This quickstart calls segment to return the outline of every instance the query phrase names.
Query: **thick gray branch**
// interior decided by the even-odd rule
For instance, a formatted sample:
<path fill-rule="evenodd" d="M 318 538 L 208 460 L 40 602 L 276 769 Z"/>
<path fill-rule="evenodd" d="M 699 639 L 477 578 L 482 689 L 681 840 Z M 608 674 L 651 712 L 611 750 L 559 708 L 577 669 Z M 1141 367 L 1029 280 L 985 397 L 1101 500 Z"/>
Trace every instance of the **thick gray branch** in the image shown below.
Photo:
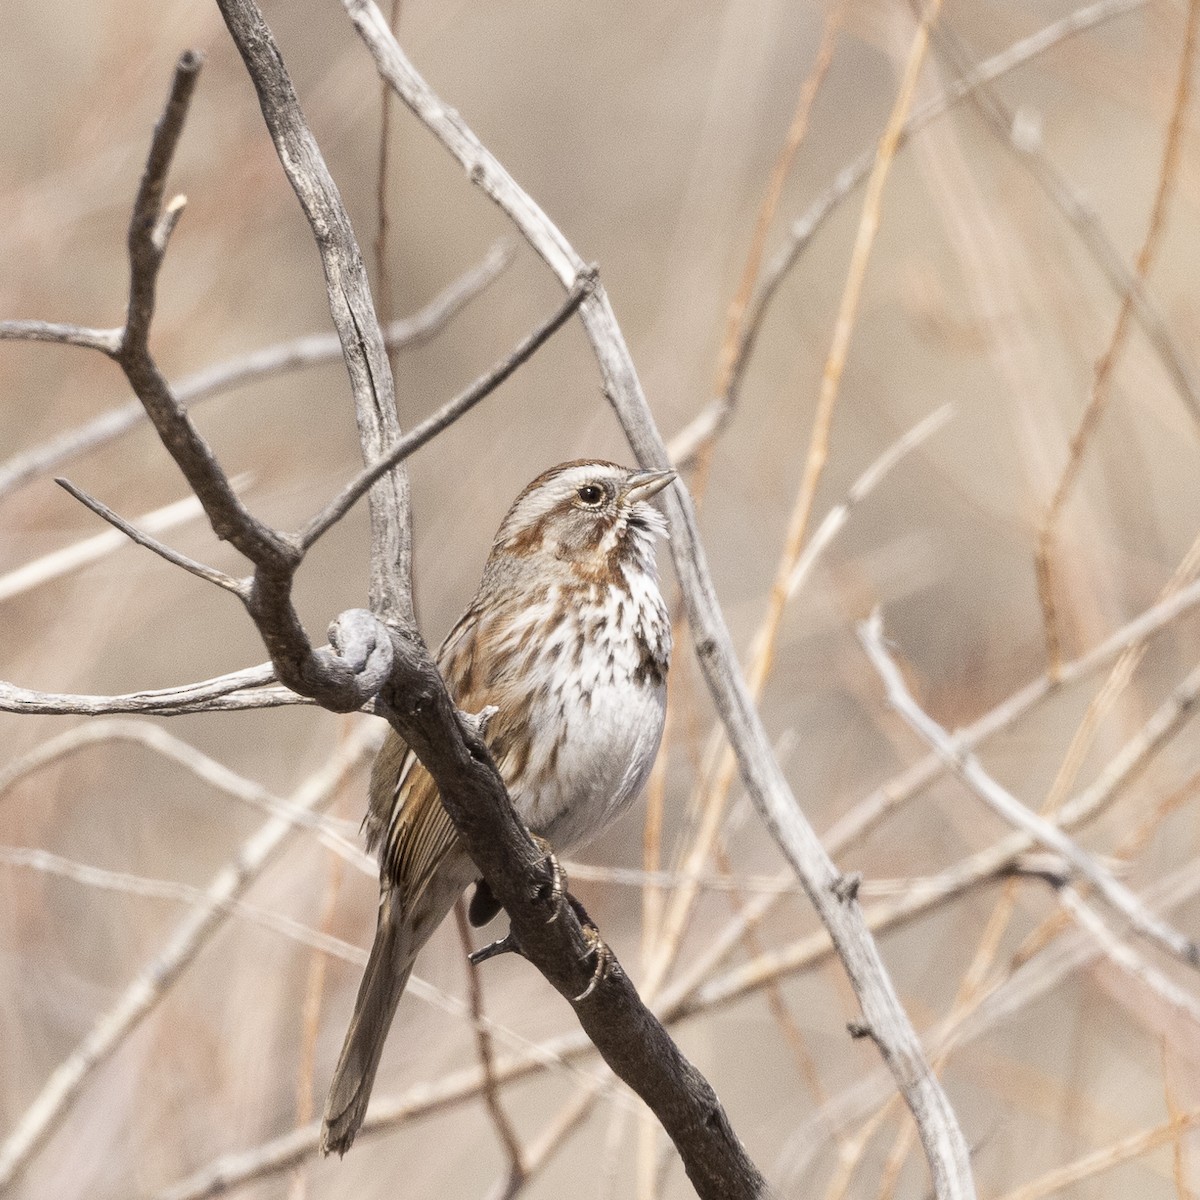
<path fill-rule="evenodd" d="M 365 266 L 337 188 L 309 129 L 274 38 L 256 5 L 235 0 L 217 0 L 220 10 L 256 89 L 263 115 L 286 173 L 312 229 L 324 269 L 331 312 L 341 343 L 355 402 L 356 417 L 365 461 L 371 463 L 383 458 L 400 436 L 390 364 L 371 297 Z M 414 622 L 411 589 L 412 559 L 408 472 L 401 465 L 379 480 L 371 491 L 370 510 L 372 541 L 370 608 L 387 621 Z"/>

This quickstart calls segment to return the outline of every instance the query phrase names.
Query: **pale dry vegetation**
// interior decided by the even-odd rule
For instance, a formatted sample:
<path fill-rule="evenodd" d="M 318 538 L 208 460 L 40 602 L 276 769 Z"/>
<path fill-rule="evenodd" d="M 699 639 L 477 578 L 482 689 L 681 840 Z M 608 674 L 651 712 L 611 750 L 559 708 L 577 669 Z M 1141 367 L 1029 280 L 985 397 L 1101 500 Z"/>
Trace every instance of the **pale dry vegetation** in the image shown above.
<path fill-rule="evenodd" d="M 601 274 L 659 424 L 692 489 L 718 594 L 787 780 L 840 869 L 862 874 L 859 898 L 895 985 L 959 1116 L 980 1197 L 1190 1197 L 1200 1192 L 1200 977 L 1197 966 L 1200 643 L 1200 138 L 1192 89 L 1200 0 L 935 4 L 930 36 L 904 0 L 679 4 L 409 3 L 390 15 L 409 58 Z M 692 1194 L 669 1142 L 630 1091 L 612 1080 L 540 974 L 511 955 L 468 971 L 461 928 L 449 921 L 426 951 L 398 1016 L 375 1090 L 374 1123 L 344 1161 L 316 1159 L 314 1128 L 375 919 L 375 866 L 359 852 L 366 766 L 382 722 L 283 707 L 167 718 L 2 714 L 0 769 L 0 1193 L 23 1197 L 672 1197 Z M 152 348 L 252 510 L 279 527 L 299 527 L 361 466 L 353 415 L 314 245 L 267 136 L 246 73 L 212 3 L 9 3 L 0 47 L 0 316 L 111 326 L 123 320 L 126 228 L 151 129 L 180 49 L 201 47 L 208 59 L 170 179 L 189 198 L 160 278 Z M 648 1002 L 718 1091 L 734 1127 L 780 1197 L 926 1197 L 931 1185 L 913 1124 L 874 1046 L 826 932 L 742 788 L 683 628 L 679 630 L 666 743 L 645 801 L 568 876 Z M 120 538 L 52 482 L 59 473 L 186 553 L 235 574 L 246 565 L 207 528 L 187 487 L 144 420 L 104 442 L 41 455 L 54 439 L 131 400 L 119 370 L 80 348 L 6 340 L 0 350 L 0 678 L 39 692 L 113 694 L 168 687 L 261 663 L 263 645 L 236 601 Z M 325 0 L 264 6 L 366 255 L 381 321 L 421 316 L 392 352 L 403 429 L 451 398 L 562 304 L 561 288 L 442 148 L 382 87 L 343 5 Z M 494 394 L 411 459 L 418 615 L 435 645 L 471 594 L 497 522 L 520 486 L 550 463 L 581 455 L 632 457 L 574 320 Z M 361 506 L 317 545 L 298 580 L 297 604 L 312 632 L 366 598 L 369 531 Z M 204 371 L 309 333 L 314 364 L 221 380 Z"/>

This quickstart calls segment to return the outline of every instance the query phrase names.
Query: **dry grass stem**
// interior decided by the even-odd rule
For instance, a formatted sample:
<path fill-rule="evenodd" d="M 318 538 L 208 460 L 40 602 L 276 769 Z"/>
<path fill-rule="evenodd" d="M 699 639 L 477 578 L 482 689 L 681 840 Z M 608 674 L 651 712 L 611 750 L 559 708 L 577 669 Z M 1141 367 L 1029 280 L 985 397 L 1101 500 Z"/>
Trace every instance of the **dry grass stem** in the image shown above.
<path fill-rule="evenodd" d="M 482 1099 L 507 1158 L 509 1186 L 515 1191 L 526 1179 L 525 1154 L 515 1130 L 503 1107 L 495 1074 L 494 1052 L 490 1032 L 484 1022 L 485 1015 L 482 984 L 478 967 L 470 958 L 473 945 L 464 902 L 460 899 L 454 906 L 454 917 L 460 943 L 465 957 L 469 1004 L 475 1028 L 476 1050 L 483 1078 Z"/>
<path fill-rule="evenodd" d="M 853 508 L 865 500 L 899 463 L 944 425 L 952 413 L 946 405 L 916 425 L 881 454 L 853 484 L 845 501 L 831 509 L 807 545 L 797 522 L 806 517 L 808 500 L 802 488 L 793 511 L 793 524 L 778 561 L 767 608 L 753 638 L 746 675 L 751 697 L 759 701 L 772 667 L 776 642 L 787 603 L 794 597 L 820 557 L 844 527 Z M 651 997 L 660 992 L 675 961 L 698 892 L 703 872 L 711 857 L 725 814 L 729 795 L 737 770 L 737 761 L 718 730 L 711 739 L 705 757 L 706 764 L 717 764 L 715 768 L 702 770 L 700 789 L 690 805 L 701 817 L 679 871 L 683 881 L 673 894 L 663 920 L 663 931 L 656 948 L 657 956 L 644 986 Z"/>
<path fill-rule="evenodd" d="M 1134 287 L 1129 288 L 1123 296 L 1112 333 L 1094 369 L 1089 398 L 1068 446 L 1068 456 L 1049 502 L 1038 523 L 1035 563 L 1046 634 L 1049 669 L 1052 674 L 1060 668 L 1062 656 L 1062 634 L 1056 600 L 1054 549 L 1063 509 L 1076 484 L 1085 455 L 1108 401 L 1113 373 L 1127 340 L 1134 307 Z M 1188 0 L 1179 69 L 1154 198 L 1145 234 L 1134 265 L 1135 287 L 1141 287 L 1150 273 L 1165 227 L 1165 218 L 1178 173 L 1183 131 L 1190 98 L 1200 7 L 1196 0 Z"/>
<path fill-rule="evenodd" d="M 997 1200 L 1040 1200 L 1100 1175 L 1122 1164 L 1138 1158 L 1177 1139 L 1200 1125 L 1200 1108 L 1187 1111 L 1156 1127 L 1138 1132 L 1054 1170 L 1027 1184 L 1003 1194 Z"/>
<path fill-rule="evenodd" d="M 726 325 L 719 353 L 714 392 L 719 409 L 705 427 L 702 437 L 686 454 L 687 462 L 695 465 L 691 486 L 699 505 L 702 501 L 716 441 L 732 413 L 739 379 L 747 364 L 755 339 L 746 329 L 747 308 L 759 282 L 768 237 L 791 169 L 808 130 L 813 106 L 828 73 L 844 17 L 845 0 L 836 0 L 827 10 L 821 39 L 814 63 L 802 86 L 786 137 L 777 155 L 758 209 L 739 283 L 726 315 Z"/>

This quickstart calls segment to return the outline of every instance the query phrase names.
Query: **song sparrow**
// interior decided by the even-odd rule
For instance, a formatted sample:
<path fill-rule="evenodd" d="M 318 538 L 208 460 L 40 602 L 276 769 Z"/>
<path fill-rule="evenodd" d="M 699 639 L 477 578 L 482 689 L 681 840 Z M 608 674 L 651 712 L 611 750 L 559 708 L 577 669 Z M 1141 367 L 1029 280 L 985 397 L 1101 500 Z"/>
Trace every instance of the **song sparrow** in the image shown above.
<path fill-rule="evenodd" d="M 658 587 L 653 541 L 667 530 L 663 517 L 646 502 L 675 479 L 672 471 L 633 471 L 604 461 L 573 461 L 539 475 L 517 498 L 497 532 L 476 597 L 440 647 L 438 663 L 457 705 L 472 713 L 494 704 L 497 710 L 486 727 L 488 744 L 519 815 L 560 854 L 575 850 L 605 829 L 634 799 L 649 772 L 661 738 L 671 638 L 669 618 Z M 380 850 L 381 893 L 376 934 L 326 1105 L 322 1135 L 322 1151 L 345 1153 L 362 1122 L 387 1032 L 418 952 L 477 874 L 428 774 L 393 731 L 373 766 L 366 826 L 369 845 Z M 499 910 L 486 889 L 477 888 L 470 910 L 473 923 L 482 924 Z"/>

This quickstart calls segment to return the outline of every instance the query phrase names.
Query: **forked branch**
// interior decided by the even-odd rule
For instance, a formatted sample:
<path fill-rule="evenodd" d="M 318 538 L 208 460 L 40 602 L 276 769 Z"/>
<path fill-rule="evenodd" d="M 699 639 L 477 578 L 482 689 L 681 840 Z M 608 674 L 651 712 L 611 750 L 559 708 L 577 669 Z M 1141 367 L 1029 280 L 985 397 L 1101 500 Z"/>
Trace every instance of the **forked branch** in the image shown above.
<path fill-rule="evenodd" d="M 129 229 L 131 279 L 127 325 L 100 347 L 120 364 L 166 447 L 196 492 L 215 531 L 249 559 L 254 569 L 248 581 L 234 580 L 168 551 L 171 560 L 233 591 L 243 600 L 270 653 L 274 678 L 331 711 L 352 711 L 372 702 L 423 761 L 478 868 L 507 911 L 521 950 L 570 1003 L 584 1028 L 609 1065 L 654 1111 L 673 1140 L 701 1197 L 754 1199 L 766 1193 L 765 1182 L 739 1142 L 709 1084 L 678 1050 L 659 1021 L 646 1009 L 614 956 L 585 933 L 568 898 L 547 886 L 549 866 L 517 817 L 475 721 L 458 712 L 412 620 L 406 483 L 395 464 L 491 391 L 593 295 L 595 272 L 579 263 L 566 302 L 502 364 L 405 440 L 396 426 L 391 380 L 356 241 L 331 178 L 306 125 L 279 53 L 256 5 L 248 0 L 220 0 L 222 11 L 254 82 L 283 164 L 314 229 L 325 267 L 330 303 L 353 384 L 367 468 L 298 536 L 262 524 L 242 503 L 214 455 L 163 378 L 148 347 L 158 270 L 183 201 L 161 202 L 200 64 L 199 55 L 185 54 L 180 60 L 167 104 L 155 131 Z M 292 584 L 307 550 L 369 487 L 372 504 L 372 610 L 351 610 L 338 617 L 330 630 L 331 648 L 313 648 L 292 605 Z M 241 694 L 233 680 L 208 686 L 209 698 L 230 700 Z M 128 524 L 88 496 L 89 506 L 132 534 Z M 34 1146 L 31 1142 L 9 1169 L 19 1170 Z M 266 683 L 271 676 L 259 669 L 252 682 Z"/>

